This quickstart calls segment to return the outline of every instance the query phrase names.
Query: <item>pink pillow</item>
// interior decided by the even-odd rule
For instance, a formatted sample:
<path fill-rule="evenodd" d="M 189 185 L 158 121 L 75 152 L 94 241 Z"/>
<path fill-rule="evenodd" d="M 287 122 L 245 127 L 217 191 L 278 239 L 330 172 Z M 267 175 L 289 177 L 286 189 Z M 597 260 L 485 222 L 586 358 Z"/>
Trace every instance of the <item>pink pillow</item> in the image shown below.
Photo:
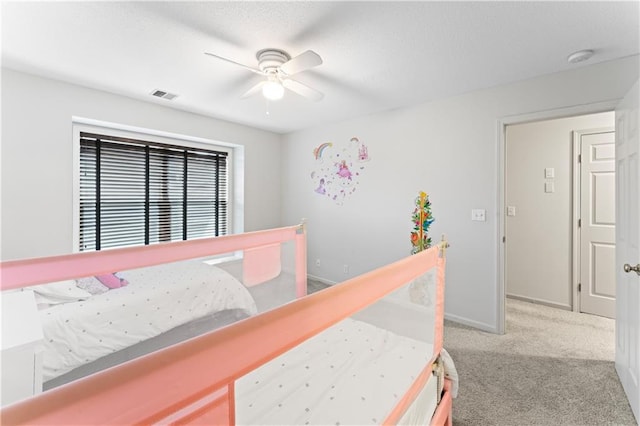
<path fill-rule="evenodd" d="M 121 288 L 119 287 L 125 286 L 129 284 L 127 280 L 117 277 L 114 272 L 111 274 L 107 274 L 96 276 L 97 279 L 104 285 L 110 289 Z"/>

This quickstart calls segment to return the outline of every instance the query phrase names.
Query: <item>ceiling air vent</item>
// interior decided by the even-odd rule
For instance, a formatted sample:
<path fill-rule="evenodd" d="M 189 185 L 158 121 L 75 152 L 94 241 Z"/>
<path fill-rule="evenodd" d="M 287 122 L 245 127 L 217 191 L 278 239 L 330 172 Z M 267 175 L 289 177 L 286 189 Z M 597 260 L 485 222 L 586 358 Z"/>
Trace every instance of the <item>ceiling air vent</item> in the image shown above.
<path fill-rule="evenodd" d="M 174 99 L 179 95 L 175 94 L 169 93 L 165 91 L 159 90 L 155 90 L 150 94 L 153 96 L 169 100 L 172 100 Z"/>

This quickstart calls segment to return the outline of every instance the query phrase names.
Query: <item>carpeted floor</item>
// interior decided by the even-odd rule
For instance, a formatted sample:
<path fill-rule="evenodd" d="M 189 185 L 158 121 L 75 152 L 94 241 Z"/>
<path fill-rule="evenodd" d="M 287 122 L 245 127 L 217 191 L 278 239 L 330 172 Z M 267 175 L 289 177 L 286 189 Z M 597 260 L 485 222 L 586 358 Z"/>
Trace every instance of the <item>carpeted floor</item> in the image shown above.
<path fill-rule="evenodd" d="M 506 307 L 507 331 L 506 335 L 496 335 L 446 321 L 444 345 L 454 359 L 460 378 L 459 393 L 453 404 L 453 426 L 478 425 L 486 426 L 493 425 L 524 426 L 531 425 L 635 425 L 636 423 L 614 369 L 614 320 L 570 312 L 508 298 Z"/>
<path fill-rule="evenodd" d="M 319 291 L 328 287 L 328 285 L 316 280 L 311 279 L 307 279 L 307 288 L 308 294 L 310 294 Z"/>

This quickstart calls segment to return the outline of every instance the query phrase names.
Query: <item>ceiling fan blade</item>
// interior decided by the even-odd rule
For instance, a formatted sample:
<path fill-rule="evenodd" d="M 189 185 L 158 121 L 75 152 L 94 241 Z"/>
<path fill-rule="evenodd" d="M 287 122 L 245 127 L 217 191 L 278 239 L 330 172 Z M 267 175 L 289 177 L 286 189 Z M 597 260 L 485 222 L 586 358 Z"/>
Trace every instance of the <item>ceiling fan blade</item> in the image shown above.
<path fill-rule="evenodd" d="M 222 60 L 239 66 L 251 71 L 260 75 L 265 75 L 265 73 L 264 72 L 260 70 L 234 61 L 208 52 L 204 52 L 205 54 Z"/>
<path fill-rule="evenodd" d="M 308 50 L 303 53 L 291 59 L 280 66 L 280 70 L 282 70 L 285 74 L 289 75 L 293 75 L 297 73 L 301 72 L 319 65 L 323 63 L 322 59 L 318 54 L 311 50 Z"/>
<path fill-rule="evenodd" d="M 251 96 L 259 92 L 262 88 L 262 86 L 268 81 L 261 81 L 252 87 L 244 93 L 241 97 L 243 99 Z"/>
<path fill-rule="evenodd" d="M 286 88 L 300 95 L 313 101 L 320 101 L 324 96 L 324 94 L 306 85 L 295 80 L 289 79 L 282 79 L 282 85 Z"/>

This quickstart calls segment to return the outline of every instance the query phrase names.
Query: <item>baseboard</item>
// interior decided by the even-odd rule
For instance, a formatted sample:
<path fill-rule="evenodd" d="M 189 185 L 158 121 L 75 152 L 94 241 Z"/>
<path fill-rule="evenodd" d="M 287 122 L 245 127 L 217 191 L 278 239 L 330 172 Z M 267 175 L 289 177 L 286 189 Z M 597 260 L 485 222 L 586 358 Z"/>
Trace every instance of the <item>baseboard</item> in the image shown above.
<path fill-rule="evenodd" d="M 328 280 L 321 277 L 316 276 L 309 274 L 307 274 L 307 279 L 311 279 L 315 281 L 318 281 L 324 284 L 329 285 L 333 285 L 337 284 L 337 282 Z"/>
<path fill-rule="evenodd" d="M 491 325 L 455 315 L 445 313 L 444 318 L 451 321 L 468 326 L 484 331 L 489 332 L 495 334 L 499 334 L 497 328 Z"/>
<path fill-rule="evenodd" d="M 527 297 L 509 294 L 507 294 L 506 297 L 509 298 L 536 304 L 538 304 L 554 308 L 570 311 L 573 310 L 571 306 L 545 300 Z"/>

